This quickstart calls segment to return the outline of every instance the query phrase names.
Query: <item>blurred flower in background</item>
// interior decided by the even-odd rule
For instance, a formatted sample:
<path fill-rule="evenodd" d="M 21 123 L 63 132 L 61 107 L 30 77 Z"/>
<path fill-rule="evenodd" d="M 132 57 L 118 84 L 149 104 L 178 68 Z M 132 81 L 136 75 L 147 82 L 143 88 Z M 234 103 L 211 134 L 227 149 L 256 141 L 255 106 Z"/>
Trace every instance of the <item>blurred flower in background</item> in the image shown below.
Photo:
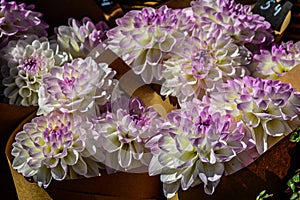
<path fill-rule="evenodd" d="M 63 25 L 56 28 L 57 41 L 61 48 L 69 53 L 74 58 L 84 58 L 88 56 L 91 52 L 93 50 L 98 46 L 102 44 L 104 45 L 104 41 L 107 39 L 106 32 L 109 28 L 107 24 L 103 21 L 100 21 L 95 25 L 89 17 L 85 17 L 80 21 L 73 18 L 69 18 L 69 25 L 67 26 Z"/>
<path fill-rule="evenodd" d="M 47 36 L 46 28 L 49 26 L 44 22 L 41 19 L 42 14 L 32 10 L 34 9 L 34 5 L 27 6 L 23 3 L 19 4 L 14 1 L 1 0 L 0 5 L 0 49 L 7 44 L 9 40 L 15 40 L 25 38 L 30 34 L 34 34 L 39 36 L 39 37 L 43 36 Z"/>

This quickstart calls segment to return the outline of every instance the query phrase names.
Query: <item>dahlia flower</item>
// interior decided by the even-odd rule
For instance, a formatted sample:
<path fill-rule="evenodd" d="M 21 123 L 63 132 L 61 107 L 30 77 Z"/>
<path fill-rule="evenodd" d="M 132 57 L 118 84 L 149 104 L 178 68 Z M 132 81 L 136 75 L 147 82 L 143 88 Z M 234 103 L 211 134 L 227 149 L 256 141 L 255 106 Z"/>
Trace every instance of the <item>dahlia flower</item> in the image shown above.
<path fill-rule="evenodd" d="M 111 97 L 111 93 L 117 84 L 117 80 L 113 79 L 115 72 L 105 63 L 96 63 L 90 56 L 84 59 L 78 58 L 73 60 L 71 63 L 67 63 L 62 66 L 54 67 L 51 69 L 50 73 L 44 76 L 42 84 L 39 91 L 39 114 L 48 113 L 56 109 L 68 113 L 79 112 L 84 113 L 89 112 L 94 115 L 96 111 L 96 105 L 104 105 Z"/>
<path fill-rule="evenodd" d="M 209 27 L 213 23 L 218 24 L 219 27 L 223 29 L 230 36 L 235 39 L 235 43 L 243 44 L 248 43 L 257 45 L 261 44 L 265 45 L 269 45 L 274 39 L 270 23 L 266 21 L 263 17 L 257 14 L 252 14 L 250 5 L 244 5 L 237 3 L 233 0 L 197 0 L 190 2 L 193 10 L 197 25 L 203 28 Z"/>
<path fill-rule="evenodd" d="M 12 167 L 24 176 L 33 178 L 35 182 L 37 182 L 40 187 L 48 187 L 52 179 L 58 180 L 71 179 L 81 177 L 91 177 L 98 176 L 99 173 L 97 161 L 102 160 L 103 156 L 100 152 L 95 151 L 98 147 L 93 123 L 89 122 L 86 118 L 82 116 L 63 113 L 59 111 L 55 111 L 46 116 L 35 117 L 31 122 L 24 125 L 23 130 L 18 133 L 15 137 L 15 141 L 13 144 L 12 154 L 14 157 Z"/>
<path fill-rule="evenodd" d="M 109 47 L 111 49 L 118 55 L 129 65 L 130 65 L 135 73 L 141 76 L 145 83 L 149 83 L 154 79 L 161 80 L 161 64 L 168 54 L 172 53 L 193 27 L 193 18 L 188 9 L 180 9 L 174 10 L 165 6 L 163 6 L 157 9 L 149 7 L 144 8 L 141 10 L 133 10 L 128 12 L 121 18 L 116 20 L 117 26 L 107 32 L 108 37 Z"/>
<path fill-rule="evenodd" d="M 154 135 L 155 135 L 162 120 L 154 110 L 152 107 L 146 107 L 141 100 L 134 98 L 128 99 L 122 98 L 117 102 L 113 102 L 111 111 L 106 113 L 98 119 L 98 126 L 97 130 L 102 140 L 103 150 L 105 155 L 105 159 L 103 163 L 107 166 L 108 171 L 113 170 L 131 172 L 147 172 L 147 167 L 151 159 L 152 155 L 148 149 L 144 147 L 145 143 Z"/>
<path fill-rule="evenodd" d="M 294 120 L 300 120 L 298 119 L 300 104 L 300 93 L 296 92 L 289 84 L 281 83 L 280 81 L 266 80 L 259 78 L 255 78 L 248 76 L 246 76 L 241 79 L 228 80 L 226 83 L 219 84 L 214 92 L 210 93 L 211 104 L 214 108 L 232 115 L 236 118 L 242 120 L 248 127 L 252 129 L 253 139 L 255 140 L 257 149 L 260 155 L 268 149 L 268 145 L 267 141 L 268 137 L 277 137 L 291 132 L 294 127 L 289 123 Z"/>
<path fill-rule="evenodd" d="M 31 34 L 35 34 L 40 37 L 47 36 L 46 28 L 49 26 L 40 19 L 42 15 L 41 13 L 33 11 L 34 5 L 27 6 L 24 3 L 18 4 L 14 1 L 1 0 L 0 5 L 0 48 L 4 47 L 10 40 L 15 40 L 19 39 L 24 38 Z"/>
<path fill-rule="evenodd" d="M 196 98 L 193 101 L 184 103 L 181 109 L 175 110 L 169 113 L 167 117 L 169 125 L 169 131 L 152 138 L 146 145 L 150 147 L 154 155 L 150 163 L 149 170 L 149 175 L 155 175 L 160 174 L 163 184 L 164 192 L 167 198 L 171 198 L 178 190 L 181 185 L 182 190 L 186 190 L 190 187 L 203 183 L 205 192 L 209 195 L 213 193 L 226 169 L 226 165 L 241 153 L 254 147 L 254 143 L 250 138 L 251 134 L 250 131 L 241 121 L 237 122 L 234 117 L 227 114 L 222 114 L 217 111 L 212 109 L 207 105 L 202 105 Z M 246 165 L 254 160 L 248 157 Z"/>
<path fill-rule="evenodd" d="M 272 46 L 271 51 L 265 49 L 261 49 L 259 54 L 253 55 L 253 59 L 252 68 L 254 64 L 253 76 L 268 79 L 275 80 L 289 71 L 296 65 L 300 64 L 300 42 L 293 43 L 291 40 L 287 42 L 283 42 L 279 45 L 274 43 Z"/>
<path fill-rule="evenodd" d="M 101 21 L 96 24 L 93 23 L 88 17 L 84 17 L 81 22 L 69 17 L 69 25 L 67 26 L 64 25 L 60 26 L 56 29 L 57 39 L 59 44 L 62 49 L 70 53 L 73 58 L 84 58 L 88 56 L 91 51 L 99 45 L 104 44 L 103 42 L 107 39 L 106 32 L 109 28 L 107 24 L 103 21 Z"/>
<path fill-rule="evenodd" d="M 161 94 L 167 96 L 171 95 L 177 97 L 180 103 L 187 101 L 195 97 L 199 97 L 203 90 L 209 91 L 213 89 L 216 83 L 237 77 L 244 76 L 245 72 L 246 72 L 243 66 L 245 58 L 244 57 L 244 53 L 242 52 L 245 48 L 240 47 L 234 43 L 232 38 L 222 32 L 224 31 L 215 25 L 211 25 L 210 29 L 198 29 L 196 34 L 195 32 L 192 37 L 187 38 L 181 48 L 172 56 L 164 62 L 164 69 L 162 72 L 164 79 L 161 90 Z"/>
<path fill-rule="evenodd" d="M 60 51 L 56 43 L 48 41 L 46 37 L 39 38 L 35 35 L 30 35 L 25 39 L 21 39 L 17 41 L 10 41 L 1 51 L 1 70 L 3 78 L 2 83 L 5 87 L 4 91 L 4 95 L 9 99 L 9 103 L 17 105 L 28 106 L 32 105 L 37 106 L 38 104 L 38 91 L 42 81 L 43 76 L 48 73 L 54 65 L 60 65 L 67 61 L 68 58 L 66 53 Z"/>

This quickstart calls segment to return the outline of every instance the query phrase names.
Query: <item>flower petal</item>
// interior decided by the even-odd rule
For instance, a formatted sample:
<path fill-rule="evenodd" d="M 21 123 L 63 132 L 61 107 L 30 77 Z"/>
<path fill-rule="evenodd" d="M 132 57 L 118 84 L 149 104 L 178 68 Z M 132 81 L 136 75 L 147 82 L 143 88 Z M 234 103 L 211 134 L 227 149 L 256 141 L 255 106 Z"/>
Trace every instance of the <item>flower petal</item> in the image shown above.
<path fill-rule="evenodd" d="M 255 128 L 253 128 L 253 136 L 256 144 L 256 148 L 259 154 L 260 154 L 264 153 L 267 149 L 267 134 L 265 134 L 264 130 L 261 124 L 260 126 L 259 126 Z"/>
<path fill-rule="evenodd" d="M 148 50 L 147 53 L 146 57 L 147 61 L 150 65 L 157 65 L 160 61 L 162 57 L 162 51 L 161 53 L 160 49 L 156 48 L 152 48 Z"/>
<path fill-rule="evenodd" d="M 169 35 L 168 35 L 165 40 L 165 41 L 159 44 L 159 46 L 161 50 L 161 51 L 166 52 L 170 52 L 173 48 L 176 43 L 176 39 L 173 36 Z"/>
<path fill-rule="evenodd" d="M 44 166 L 42 166 L 39 170 L 36 177 L 36 181 L 40 187 L 42 187 L 47 188 L 49 185 L 52 179 L 51 172 L 52 171 Z"/>
<path fill-rule="evenodd" d="M 76 164 L 72 166 L 72 168 L 76 173 L 80 175 L 84 175 L 87 174 L 87 165 L 84 160 L 83 160 L 81 156 L 80 156 L 77 163 Z"/>
<path fill-rule="evenodd" d="M 126 168 L 125 169 L 129 167 L 132 161 L 132 155 L 130 151 L 130 148 L 128 144 L 123 144 L 121 149 L 118 152 L 118 160 L 119 164 L 122 168 Z"/>

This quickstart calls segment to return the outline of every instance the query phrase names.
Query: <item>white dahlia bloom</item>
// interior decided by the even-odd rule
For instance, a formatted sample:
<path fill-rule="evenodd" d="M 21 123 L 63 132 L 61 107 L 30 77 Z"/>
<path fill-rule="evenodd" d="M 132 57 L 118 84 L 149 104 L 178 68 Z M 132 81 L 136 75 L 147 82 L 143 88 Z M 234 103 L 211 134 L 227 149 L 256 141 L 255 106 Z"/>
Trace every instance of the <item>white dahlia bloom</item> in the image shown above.
<path fill-rule="evenodd" d="M 135 73 L 141 76 L 145 83 L 150 83 L 153 79 L 162 80 L 161 73 L 162 68 L 161 64 L 168 54 L 172 52 L 192 29 L 193 27 L 193 18 L 191 14 L 184 9 L 180 9 L 174 10 L 165 6 L 163 6 L 158 9 L 147 7 L 140 10 L 134 10 L 130 11 L 121 18 L 116 20 L 117 26 L 107 32 L 109 43 L 109 47 L 123 59 L 127 64 L 131 66 Z"/>
<path fill-rule="evenodd" d="M 48 113 L 55 109 L 69 113 L 79 112 L 83 113 L 90 112 L 95 115 L 96 105 L 104 105 L 111 97 L 111 92 L 117 85 L 117 80 L 113 79 L 115 72 L 105 63 L 96 63 L 90 56 L 84 59 L 78 58 L 73 60 L 71 63 L 67 63 L 61 67 L 53 67 L 48 75 L 46 75 L 43 80 L 43 84 L 39 91 L 39 114 Z"/>
<path fill-rule="evenodd" d="M 24 125 L 23 130 L 18 133 L 15 138 L 16 140 L 13 144 L 12 155 L 15 157 L 11 166 L 25 177 L 32 177 L 35 182 L 37 182 L 40 187 L 48 187 L 52 179 L 60 181 L 66 179 L 70 179 L 82 177 L 93 177 L 99 175 L 99 166 L 98 161 L 103 159 L 103 154 L 96 151 L 97 147 L 97 135 L 94 129 L 94 124 L 90 122 L 87 118 L 83 116 L 64 113 L 55 110 L 48 115 L 34 118 L 32 121 Z"/>
<path fill-rule="evenodd" d="M 232 38 L 222 32 L 224 31 L 216 26 L 212 25 L 210 29 L 204 30 L 200 29 L 195 32 L 192 37 L 188 38 L 179 50 L 164 63 L 164 69 L 162 73 L 164 80 L 161 90 L 161 94 L 167 96 L 171 95 L 177 97 L 180 103 L 188 101 L 195 97 L 197 98 L 202 95 L 204 90 L 207 91 L 213 90 L 216 83 L 223 82 L 232 78 L 244 76 L 246 71 L 243 65 L 244 56 L 242 52 L 243 48 L 235 44 Z"/>
<path fill-rule="evenodd" d="M 58 66 L 67 61 L 67 54 L 60 51 L 56 43 L 48 41 L 46 37 L 39 38 L 34 35 L 32 35 L 23 40 L 14 41 L 10 41 L 6 47 L 2 49 L 1 54 L 2 55 L 1 62 L 1 70 L 3 78 L 2 83 L 5 87 L 4 91 L 4 95 L 9 99 L 9 103 L 23 106 L 38 105 L 38 92 L 39 88 L 42 83 L 43 76 L 47 74 L 53 66 Z"/>

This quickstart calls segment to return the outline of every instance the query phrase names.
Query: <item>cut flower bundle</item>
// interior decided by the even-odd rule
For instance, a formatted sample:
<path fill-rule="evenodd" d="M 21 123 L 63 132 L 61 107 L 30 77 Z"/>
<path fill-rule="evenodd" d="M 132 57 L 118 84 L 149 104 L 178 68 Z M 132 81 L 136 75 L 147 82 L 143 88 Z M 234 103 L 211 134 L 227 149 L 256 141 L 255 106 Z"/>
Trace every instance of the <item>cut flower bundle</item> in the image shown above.
<path fill-rule="evenodd" d="M 238 4 L 231 0 L 193 0 L 190 7 L 182 9 L 172 9 L 165 6 L 156 9 L 148 7 L 130 11 L 116 21 L 116 27 L 109 28 L 103 21 L 96 24 L 86 17 L 79 21 L 70 18 L 68 26 L 63 25 L 55 29 L 54 35 L 48 36 L 46 31 L 47 25 L 40 20 L 41 14 L 33 11 L 33 7 L 1 0 L 1 20 L 0 24 L 1 38 L 1 86 L 6 102 L 21 106 L 38 106 L 37 116 L 23 126 L 23 130 L 16 134 L 12 150 L 13 159 L 12 167 L 26 177 L 30 177 L 42 187 L 48 187 L 52 179 L 60 181 L 67 179 L 96 177 L 104 168 L 109 174 L 121 171 L 131 173 L 147 172 L 151 176 L 160 176 L 165 196 L 170 199 L 181 189 L 185 190 L 203 183 L 205 193 L 213 194 L 223 175 L 229 175 L 247 166 L 272 146 L 271 139 L 284 136 L 294 130 L 295 124 L 299 125 L 300 95 L 291 85 L 280 81 L 280 77 L 300 63 L 299 42 L 289 42 L 275 43 L 272 27 L 263 17 L 252 13 L 250 6 Z M 131 73 L 145 85 L 161 84 L 159 94 L 163 97 L 177 97 L 178 107 L 165 115 L 142 99 L 126 94 L 126 78 L 122 81 L 117 79 L 118 67 L 110 68 L 114 58 L 104 58 L 110 62 L 98 61 L 108 51 L 112 51 L 128 65 Z"/>

